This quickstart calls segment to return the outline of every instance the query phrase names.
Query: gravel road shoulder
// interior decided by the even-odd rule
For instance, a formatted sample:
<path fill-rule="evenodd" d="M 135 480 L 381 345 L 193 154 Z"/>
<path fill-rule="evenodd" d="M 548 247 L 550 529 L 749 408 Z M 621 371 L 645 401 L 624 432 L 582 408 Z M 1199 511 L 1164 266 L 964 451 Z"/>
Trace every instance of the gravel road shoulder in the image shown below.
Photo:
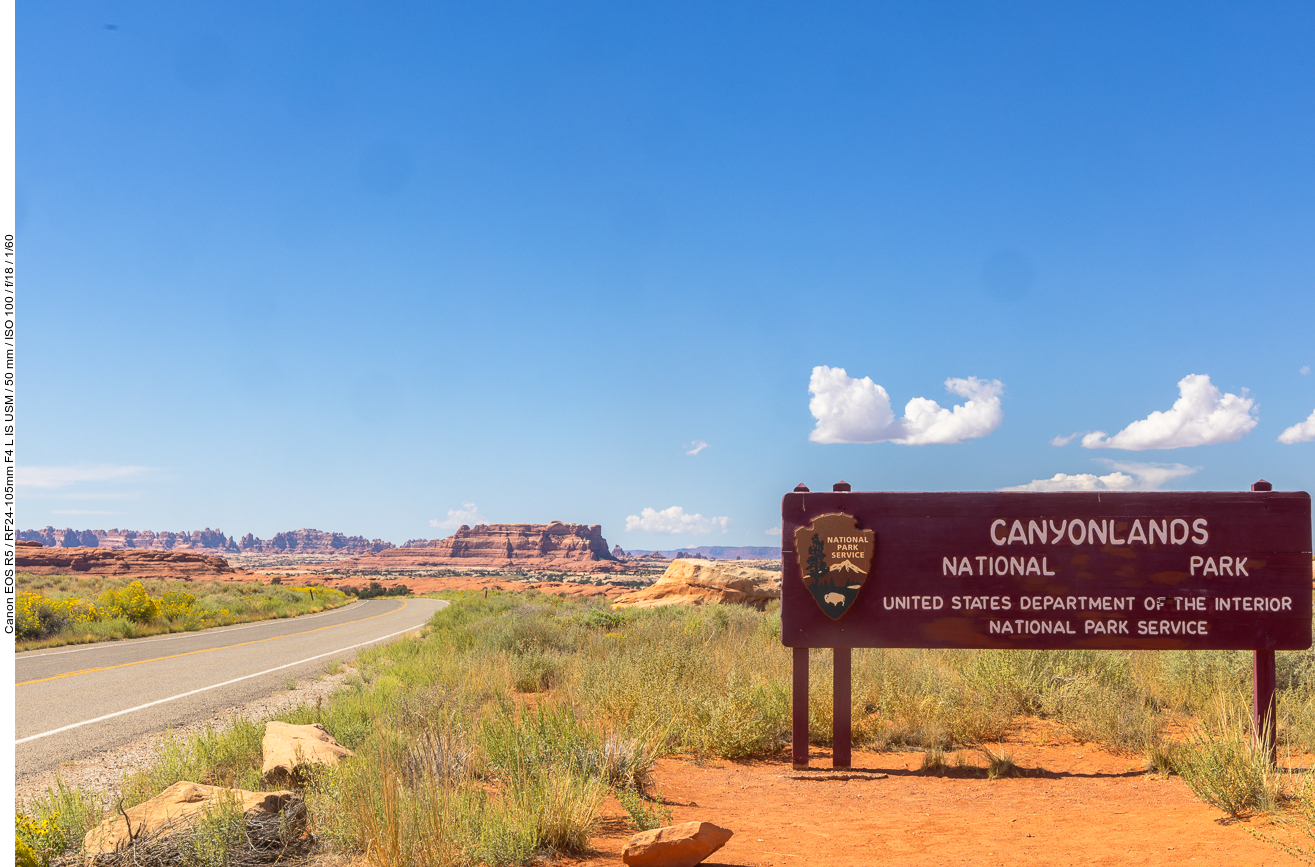
<path fill-rule="evenodd" d="M 67 787 L 101 792 L 107 807 L 117 799 L 123 777 L 146 768 L 159 758 L 161 744 L 167 736 L 186 737 L 205 728 L 216 728 L 236 718 L 259 719 L 302 704 L 313 704 L 318 700 L 326 700 L 357 670 L 349 663 L 344 663 L 337 674 L 324 674 L 298 681 L 294 689 L 281 691 L 244 705 L 232 707 L 206 720 L 166 732 L 158 732 L 121 747 L 87 758 L 64 763 L 57 769 L 16 779 L 15 802 L 18 807 L 54 788 L 58 779 Z"/>

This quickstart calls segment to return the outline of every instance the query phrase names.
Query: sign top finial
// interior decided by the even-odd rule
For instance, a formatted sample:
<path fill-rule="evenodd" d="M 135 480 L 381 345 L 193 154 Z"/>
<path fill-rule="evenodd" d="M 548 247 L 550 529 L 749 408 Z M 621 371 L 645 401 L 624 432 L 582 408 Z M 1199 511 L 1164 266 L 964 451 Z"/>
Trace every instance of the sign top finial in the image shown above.
<path fill-rule="evenodd" d="M 1256 492 L 1270 492 L 1274 489 L 1271 483 L 1263 479 L 1254 482 L 1251 486 L 1251 491 Z"/>

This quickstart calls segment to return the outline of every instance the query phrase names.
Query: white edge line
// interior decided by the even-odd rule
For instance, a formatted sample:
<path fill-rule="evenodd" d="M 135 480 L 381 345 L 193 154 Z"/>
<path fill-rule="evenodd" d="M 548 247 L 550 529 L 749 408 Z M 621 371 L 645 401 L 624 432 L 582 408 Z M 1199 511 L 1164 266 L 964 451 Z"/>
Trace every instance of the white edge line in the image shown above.
<path fill-rule="evenodd" d="M 14 745 L 18 745 L 144 709 L 150 707 L 281 670 L 335 654 L 348 651 L 420 629 L 426 625 L 427 621 L 394 633 L 351 646 L 324 653 L 291 663 L 186 692 L 101 716 L 93 719 L 71 724 L 45 732 L 16 740 Z"/>
<path fill-rule="evenodd" d="M 152 636 L 140 639 L 124 639 L 91 643 L 71 649 L 46 653 L 37 653 L 29 652 L 15 655 L 16 661 L 20 663 L 26 660 L 108 648 L 135 647 L 177 639 L 194 638 L 205 635 L 227 634 L 236 631 L 291 622 L 299 622 L 348 611 L 359 605 L 363 605 L 366 600 L 359 600 L 344 606 L 317 613 L 289 618 L 272 618 L 252 623 L 226 627 L 216 627 L 190 632 L 160 636 Z"/>

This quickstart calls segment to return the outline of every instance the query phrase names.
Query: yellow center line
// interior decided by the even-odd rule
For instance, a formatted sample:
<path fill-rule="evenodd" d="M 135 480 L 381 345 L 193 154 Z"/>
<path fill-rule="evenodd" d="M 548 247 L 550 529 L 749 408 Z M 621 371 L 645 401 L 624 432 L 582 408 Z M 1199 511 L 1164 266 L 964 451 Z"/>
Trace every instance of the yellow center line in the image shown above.
<path fill-rule="evenodd" d="M 139 661 L 73 671 L 53 676 L 16 683 L 16 687 L 61 679 L 86 674 L 195 655 L 221 650 L 230 649 L 286 638 L 290 638 L 339 627 L 344 625 L 357 624 L 390 614 L 399 612 L 409 605 L 409 601 L 403 599 L 401 608 L 388 611 L 365 618 L 334 624 L 300 632 L 216 647 L 197 650 Z"/>

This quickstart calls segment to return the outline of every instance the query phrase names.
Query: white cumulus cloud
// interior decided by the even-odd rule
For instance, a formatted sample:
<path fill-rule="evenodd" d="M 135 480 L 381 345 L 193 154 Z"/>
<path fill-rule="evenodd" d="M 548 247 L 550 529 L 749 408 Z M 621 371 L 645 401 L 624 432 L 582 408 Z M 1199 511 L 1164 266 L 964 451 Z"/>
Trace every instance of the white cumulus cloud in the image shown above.
<path fill-rule="evenodd" d="M 640 530 L 651 533 L 669 534 L 708 535 L 719 528 L 723 533 L 727 532 L 730 521 L 729 517 L 705 517 L 700 514 L 687 514 L 681 506 L 673 506 L 660 511 L 649 508 L 642 509 L 641 514 L 628 516 L 626 520 L 626 532 Z"/>
<path fill-rule="evenodd" d="M 131 477 L 147 472 L 150 468 L 142 466 L 97 464 L 93 465 L 63 466 L 41 466 L 21 465 L 17 467 L 17 482 L 22 486 L 31 488 L 50 489 L 64 487 L 83 482 L 112 481 Z"/>
<path fill-rule="evenodd" d="M 775 536 L 779 537 L 781 533 L 781 526 L 777 525 L 779 526 L 771 527 L 764 531 L 764 534 L 770 536 Z"/>
<path fill-rule="evenodd" d="M 1038 479 L 1022 485 L 999 488 L 1003 492 L 1107 491 L 1126 491 L 1133 490 L 1146 491 L 1157 490 L 1172 479 L 1187 476 L 1196 472 L 1199 468 L 1177 463 L 1168 464 L 1162 463 L 1124 462 L 1107 460 L 1103 461 L 1113 472 L 1103 475 L 1090 473 L 1074 474 L 1058 473 L 1048 479 Z"/>
<path fill-rule="evenodd" d="M 998 489 L 1003 492 L 1045 492 L 1068 491 L 1124 491 L 1132 489 L 1137 482 L 1133 477 L 1121 472 L 1115 472 L 1101 476 L 1091 473 L 1077 474 L 1056 473 L 1052 478 L 1035 480 L 1023 485 L 1011 486 Z"/>
<path fill-rule="evenodd" d="M 708 443 L 701 440 L 695 440 L 691 443 L 687 444 L 685 454 L 692 456 L 696 455 L 700 452 L 708 447 Z"/>
<path fill-rule="evenodd" d="M 1311 415 L 1304 421 L 1286 428 L 1277 438 L 1278 442 L 1285 444 L 1293 444 L 1315 440 L 1315 411 L 1312 411 Z"/>
<path fill-rule="evenodd" d="M 904 445 L 951 444 L 987 435 L 999 427 L 1003 418 L 1001 403 L 1003 384 L 998 380 L 984 381 L 974 377 L 946 379 L 945 386 L 950 393 L 969 399 L 964 403 L 947 410 L 931 399 L 918 397 L 907 402 L 903 417 L 895 419 L 887 391 L 869 377 L 851 378 L 843 368 L 813 367 L 809 385 L 809 410 L 818 422 L 809 436 L 810 441 L 821 443 L 870 443 L 888 441 Z"/>
<path fill-rule="evenodd" d="M 1078 433 L 1074 433 L 1064 436 L 1056 436 L 1049 441 L 1049 445 L 1053 447 L 1062 447 L 1067 445 L 1080 435 Z"/>
<path fill-rule="evenodd" d="M 463 525 L 474 526 L 488 523 L 487 519 L 480 513 L 476 504 L 472 502 L 465 502 L 460 509 L 452 509 L 447 511 L 447 516 L 444 520 L 430 519 L 429 524 L 437 529 L 454 530 Z"/>
<path fill-rule="evenodd" d="M 1303 365 L 1299 371 L 1302 375 L 1309 375 L 1311 371 L 1310 365 Z"/>
<path fill-rule="evenodd" d="M 1092 432 L 1082 438 L 1083 448 L 1114 448 L 1135 451 L 1150 449 L 1166 449 L 1223 443 L 1241 439 L 1259 423 L 1253 413 L 1255 401 L 1245 396 L 1246 388 L 1241 395 L 1223 393 L 1211 383 L 1208 375 L 1190 374 L 1178 383 L 1180 396 L 1169 411 L 1153 411 L 1147 418 L 1133 422 L 1111 437 L 1100 431 Z"/>

